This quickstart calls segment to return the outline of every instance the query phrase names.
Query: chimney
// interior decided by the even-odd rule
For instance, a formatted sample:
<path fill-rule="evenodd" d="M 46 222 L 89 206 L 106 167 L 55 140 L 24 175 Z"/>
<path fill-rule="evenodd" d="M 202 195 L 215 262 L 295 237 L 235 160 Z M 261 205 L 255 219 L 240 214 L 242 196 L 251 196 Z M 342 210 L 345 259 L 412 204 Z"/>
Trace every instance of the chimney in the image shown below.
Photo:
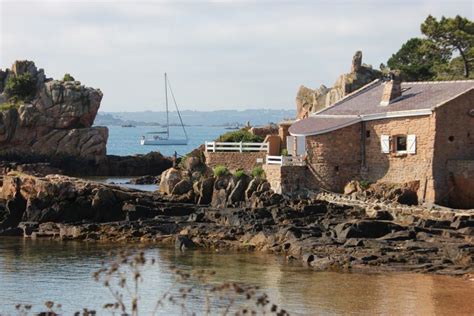
<path fill-rule="evenodd" d="M 390 80 L 384 82 L 384 87 L 383 92 L 382 99 L 380 103 L 381 106 L 386 106 L 390 104 L 393 100 L 401 96 L 402 92 L 401 87 L 401 82 L 399 74 L 395 72 L 390 72 L 389 76 Z"/>

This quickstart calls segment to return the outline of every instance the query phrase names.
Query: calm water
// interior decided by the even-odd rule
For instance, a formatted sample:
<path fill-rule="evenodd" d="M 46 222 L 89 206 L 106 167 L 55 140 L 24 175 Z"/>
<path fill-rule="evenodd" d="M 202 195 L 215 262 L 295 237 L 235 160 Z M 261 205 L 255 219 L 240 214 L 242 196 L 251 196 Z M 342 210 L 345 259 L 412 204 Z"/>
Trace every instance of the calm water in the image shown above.
<path fill-rule="evenodd" d="M 261 286 L 270 296 L 272 300 L 297 315 L 375 314 L 432 315 L 466 315 L 474 313 L 474 282 L 445 277 L 407 274 L 362 274 L 313 272 L 301 266 L 285 264 L 280 258 L 270 255 L 203 252 L 199 251 L 177 252 L 173 249 L 146 248 L 146 256 L 157 258 L 158 265 L 147 268 L 143 276 L 145 280 L 142 286 L 140 310 L 142 315 L 148 315 L 154 306 L 154 298 L 168 289 L 174 280 L 170 267 L 175 266 L 183 270 L 200 269 L 212 269 L 217 272 L 211 282 L 238 281 Z M 110 300 L 110 294 L 90 276 L 98 269 L 102 260 L 109 260 L 109 251 L 120 249 L 119 245 L 25 240 L 16 238 L 2 238 L 0 242 L 0 312 L 7 314 L 15 314 L 14 303 L 29 303 L 40 307 L 47 299 L 62 303 L 64 314 L 68 315 L 83 307 L 95 308 L 103 314 L 102 305 Z M 190 296 L 189 304 L 200 304 L 197 298 L 203 294 L 198 291 Z M 162 311 L 163 316 L 177 314 L 177 310 L 170 307 Z"/>
<path fill-rule="evenodd" d="M 107 153 L 113 155 L 121 155 L 119 156 L 138 154 L 145 154 L 152 151 L 159 151 L 166 156 L 172 156 L 176 150 L 178 154 L 183 155 L 202 145 L 206 141 L 212 141 L 218 136 L 228 131 L 223 127 L 197 126 L 190 126 L 186 127 L 189 138 L 188 146 L 141 146 L 139 142 L 142 136 L 149 132 L 159 131 L 163 128 L 151 126 L 141 126 L 126 128 L 119 126 L 108 126 L 109 132 L 109 137 L 107 145 Z M 181 127 L 177 126 L 170 126 L 170 132 L 174 138 L 184 138 L 184 134 Z"/>

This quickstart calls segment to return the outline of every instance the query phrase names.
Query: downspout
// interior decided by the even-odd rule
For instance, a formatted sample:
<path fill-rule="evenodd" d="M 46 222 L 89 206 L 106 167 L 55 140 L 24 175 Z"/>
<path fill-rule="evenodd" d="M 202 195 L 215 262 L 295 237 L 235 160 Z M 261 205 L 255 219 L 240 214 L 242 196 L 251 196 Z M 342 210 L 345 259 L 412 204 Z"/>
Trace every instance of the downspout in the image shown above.
<path fill-rule="evenodd" d="M 361 171 L 365 172 L 366 166 L 366 122 L 362 121 L 361 124 L 360 146 L 361 152 L 360 150 L 361 166 Z"/>

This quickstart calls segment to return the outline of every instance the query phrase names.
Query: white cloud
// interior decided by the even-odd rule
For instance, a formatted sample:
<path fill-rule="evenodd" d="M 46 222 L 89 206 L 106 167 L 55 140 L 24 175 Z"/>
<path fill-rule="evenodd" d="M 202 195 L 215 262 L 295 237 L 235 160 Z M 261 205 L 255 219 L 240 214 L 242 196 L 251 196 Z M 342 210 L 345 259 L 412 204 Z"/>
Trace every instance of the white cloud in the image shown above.
<path fill-rule="evenodd" d="M 364 53 L 364 61 L 377 66 L 397 50 L 404 41 L 419 34 L 419 25 L 428 14 L 441 15 L 462 14 L 472 18 L 472 1 L 400 1 L 396 3 L 376 1 L 339 2 L 319 1 L 114 1 L 4 1 L 0 0 L 0 67 L 7 67 L 15 59 L 32 59 L 51 76 L 58 77 L 68 71 L 88 85 L 100 88 L 105 92 L 102 110 L 151 109 L 161 98 L 161 73 L 167 71 L 170 75 L 184 108 L 233 108 L 237 105 L 248 107 L 293 107 L 297 87 L 301 84 L 316 87 L 322 84 L 331 85 L 339 74 L 349 70 L 352 53 L 360 48 Z"/>

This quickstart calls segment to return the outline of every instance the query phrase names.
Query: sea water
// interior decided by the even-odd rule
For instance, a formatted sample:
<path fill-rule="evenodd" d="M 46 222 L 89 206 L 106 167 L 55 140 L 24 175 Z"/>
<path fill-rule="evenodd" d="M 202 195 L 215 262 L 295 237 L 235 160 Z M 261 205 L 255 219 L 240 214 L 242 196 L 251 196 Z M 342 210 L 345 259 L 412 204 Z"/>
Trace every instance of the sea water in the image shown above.
<path fill-rule="evenodd" d="M 289 263 L 281 256 L 257 253 L 222 252 L 194 250 L 185 252 L 149 245 L 144 248 L 146 258 L 155 258 L 157 264 L 143 268 L 139 292 L 140 296 L 139 307 L 140 315 L 150 315 L 158 299 L 169 289 L 177 297 L 180 288 L 196 281 L 176 281 L 172 266 L 187 272 L 201 270 L 214 271 L 215 275 L 206 280 L 211 283 L 236 282 L 257 286 L 269 295 L 270 301 L 284 308 L 294 315 L 469 315 L 474 315 L 474 282 L 457 278 L 417 274 L 395 273 L 375 274 L 316 272 L 298 262 Z M 94 280 L 93 273 L 101 267 L 101 262 L 110 262 L 114 258 L 109 251 L 117 251 L 131 245 L 107 243 L 64 242 L 1 237 L 0 242 L 0 315 L 16 315 L 15 304 L 33 304 L 35 311 L 45 310 L 44 302 L 49 300 L 62 304 L 61 314 L 70 315 L 84 307 L 98 311 L 98 315 L 108 314 L 101 308 L 105 303 L 113 301 L 111 295 L 102 283 Z M 204 313 L 203 299 L 204 289 L 198 283 L 187 299 L 187 305 L 200 315 Z M 160 309 L 160 315 L 178 315 L 182 312 L 179 305 L 167 304 Z M 211 314 L 215 315 L 222 311 L 218 305 L 213 305 Z"/>
<path fill-rule="evenodd" d="M 132 127 L 108 126 L 109 132 L 109 137 L 107 145 L 107 154 L 123 156 L 127 155 L 144 154 L 154 151 L 158 151 L 167 156 L 172 156 L 175 151 L 182 156 L 188 153 L 201 145 L 206 141 L 214 141 L 220 134 L 230 131 L 221 126 L 186 126 L 186 131 L 189 139 L 188 144 L 183 146 L 169 145 L 152 146 L 148 145 L 146 146 L 140 145 L 140 139 L 148 133 L 152 132 L 163 131 L 163 127 L 157 126 L 140 126 Z M 170 138 L 185 138 L 185 134 L 181 126 L 170 126 Z"/>

